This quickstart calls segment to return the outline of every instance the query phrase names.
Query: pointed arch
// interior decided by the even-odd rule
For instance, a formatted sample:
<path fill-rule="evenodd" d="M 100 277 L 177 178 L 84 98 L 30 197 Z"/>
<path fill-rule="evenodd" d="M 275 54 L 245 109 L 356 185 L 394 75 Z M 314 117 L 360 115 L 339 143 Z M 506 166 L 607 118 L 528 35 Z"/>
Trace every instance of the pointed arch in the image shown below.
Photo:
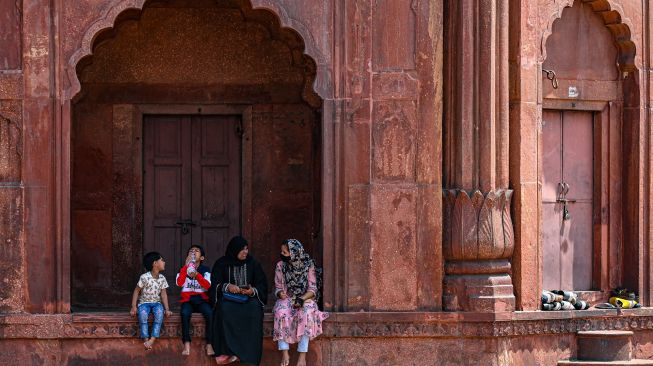
<path fill-rule="evenodd" d="M 618 64 L 619 68 L 622 73 L 628 73 L 636 71 L 638 68 L 636 64 L 636 46 L 631 36 L 631 30 L 630 21 L 626 20 L 622 17 L 623 9 L 612 1 L 608 0 L 568 0 L 559 2 L 553 12 L 549 16 L 547 20 L 540 44 L 541 50 L 541 62 L 547 58 L 546 43 L 547 39 L 552 33 L 554 22 L 562 17 L 563 10 L 568 7 L 572 7 L 575 1 L 581 1 L 590 5 L 593 11 L 601 17 L 606 27 L 612 34 L 616 45 L 618 49 Z"/>
<path fill-rule="evenodd" d="M 256 21 L 270 25 L 268 28 L 273 38 L 280 40 L 287 44 L 292 51 L 293 64 L 304 69 L 306 77 L 302 93 L 303 99 L 312 107 L 316 108 L 321 106 L 323 96 L 313 89 L 317 78 L 320 84 L 328 83 L 330 79 L 325 66 L 326 62 L 324 57 L 318 49 L 310 32 L 304 24 L 289 17 L 286 11 L 280 6 L 264 0 L 237 0 L 238 5 L 244 16 L 248 20 Z M 97 41 L 112 37 L 112 32 L 123 19 L 138 18 L 149 0 L 122 0 L 117 4 L 106 9 L 91 25 L 86 31 L 81 39 L 79 46 L 69 59 L 66 71 L 69 83 L 64 90 L 64 99 L 71 100 L 80 92 L 81 86 L 77 71 L 77 67 L 82 60 L 93 55 L 93 48 Z M 326 87 L 319 89 L 325 94 Z"/>

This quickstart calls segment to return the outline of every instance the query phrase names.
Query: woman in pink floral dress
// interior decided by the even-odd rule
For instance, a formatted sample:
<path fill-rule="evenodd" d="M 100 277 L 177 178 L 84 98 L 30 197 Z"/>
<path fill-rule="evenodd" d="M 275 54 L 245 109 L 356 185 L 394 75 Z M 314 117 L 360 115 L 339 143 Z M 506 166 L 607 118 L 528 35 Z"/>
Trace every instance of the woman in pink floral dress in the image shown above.
<path fill-rule="evenodd" d="M 328 317 L 328 313 L 320 312 L 317 305 L 318 292 L 315 263 L 305 251 L 301 243 L 295 239 L 287 239 L 281 246 L 281 260 L 277 263 L 275 271 L 275 294 L 277 298 L 274 308 L 274 327 L 273 340 L 278 342 L 278 349 L 283 352 L 281 366 L 289 366 L 289 344 L 299 343 L 298 348 L 299 358 L 296 366 L 305 366 L 309 341 L 322 334 L 322 321 Z"/>

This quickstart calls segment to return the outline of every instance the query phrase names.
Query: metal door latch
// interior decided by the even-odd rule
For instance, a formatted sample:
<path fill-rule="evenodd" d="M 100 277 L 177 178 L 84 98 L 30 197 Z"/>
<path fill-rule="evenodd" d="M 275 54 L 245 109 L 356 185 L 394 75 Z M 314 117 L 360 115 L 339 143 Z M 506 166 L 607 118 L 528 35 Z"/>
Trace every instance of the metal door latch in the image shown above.
<path fill-rule="evenodd" d="M 565 182 L 560 182 L 562 183 L 558 183 L 558 196 L 555 202 L 563 203 L 563 221 L 567 221 L 571 219 L 571 215 L 568 209 L 567 204 L 571 203 L 575 203 L 577 201 L 574 199 L 567 199 L 566 196 L 568 193 L 570 188 L 569 184 Z"/>
<path fill-rule="evenodd" d="M 190 231 L 190 227 L 193 227 L 198 226 L 192 220 L 188 219 L 187 220 L 183 220 L 176 223 L 176 225 L 182 226 L 181 227 L 181 231 L 182 235 L 187 235 Z"/>

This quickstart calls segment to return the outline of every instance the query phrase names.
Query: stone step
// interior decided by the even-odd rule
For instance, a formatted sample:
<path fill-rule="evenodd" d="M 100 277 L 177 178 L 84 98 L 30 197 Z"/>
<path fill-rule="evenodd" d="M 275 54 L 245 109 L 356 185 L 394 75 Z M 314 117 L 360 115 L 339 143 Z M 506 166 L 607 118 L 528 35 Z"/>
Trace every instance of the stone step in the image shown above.
<path fill-rule="evenodd" d="M 632 357 L 632 340 L 633 331 L 579 331 L 577 334 L 577 355 L 576 359 L 584 361 L 629 361 Z"/>
<path fill-rule="evenodd" d="M 564 360 L 558 361 L 557 365 L 560 366 L 653 366 L 653 360 L 636 359 L 632 359 L 627 361 L 592 361 L 570 360 Z"/>

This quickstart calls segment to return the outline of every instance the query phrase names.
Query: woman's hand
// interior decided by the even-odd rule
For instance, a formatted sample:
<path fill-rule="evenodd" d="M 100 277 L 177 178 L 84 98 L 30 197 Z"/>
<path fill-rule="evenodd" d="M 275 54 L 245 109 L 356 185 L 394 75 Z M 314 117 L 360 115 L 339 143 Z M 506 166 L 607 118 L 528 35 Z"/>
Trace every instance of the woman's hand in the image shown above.
<path fill-rule="evenodd" d="M 130 311 L 130 315 L 133 316 L 135 316 L 137 313 L 137 308 L 133 306 L 132 306 Z"/>
<path fill-rule="evenodd" d="M 165 313 L 166 317 L 169 317 L 173 314 L 171 310 L 170 312 L 169 308 L 168 310 L 165 310 Z"/>
<path fill-rule="evenodd" d="M 228 292 L 236 294 L 237 293 L 241 293 L 241 289 L 238 286 L 230 284 L 229 286 L 228 284 L 227 290 Z"/>
<path fill-rule="evenodd" d="M 286 295 L 285 291 L 280 291 L 278 294 L 278 298 L 282 300 L 284 300 L 288 298 L 287 293 Z"/>
<path fill-rule="evenodd" d="M 240 289 L 240 293 L 248 296 L 252 296 L 254 293 L 254 292 L 253 288 L 249 287 L 251 288 L 244 289 Z"/>

